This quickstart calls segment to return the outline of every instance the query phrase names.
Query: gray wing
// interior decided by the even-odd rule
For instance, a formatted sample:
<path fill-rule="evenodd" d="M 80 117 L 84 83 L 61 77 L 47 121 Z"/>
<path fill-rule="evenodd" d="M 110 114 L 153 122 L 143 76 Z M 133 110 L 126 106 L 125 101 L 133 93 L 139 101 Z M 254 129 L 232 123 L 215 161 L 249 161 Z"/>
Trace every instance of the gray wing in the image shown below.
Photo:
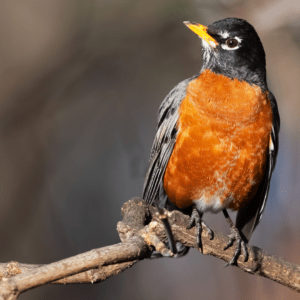
<path fill-rule="evenodd" d="M 152 146 L 149 165 L 144 182 L 143 193 L 143 199 L 150 204 L 159 199 L 159 206 L 163 208 L 165 199 L 162 195 L 163 187 L 163 179 L 166 168 L 174 147 L 175 146 L 177 131 L 176 126 L 179 116 L 179 111 L 178 111 L 181 101 L 186 97 L 186 89 L 189 83 L 194 78 L 186 79 L 173 88 L 163 101 L 158 112 L 158 121 L 157 132 Z"/>
<path fill-rule="evenodd" d="M 238 211 L 236 221 L 236 226 L 242 233 L 247 242 L 248 242 L 252 234 L 259 222 L 263 213 L 267 199 L 269 190 L 272 173 L 275 167 L 278 150 L 278 138 L 280 126 L 280 119 L 277 105 L 276 100 L 273 94 L 269 91 L 269 97 L 271 102 L 273 115 L 273 121 L 271 133 L 271 140 L 272 142 L 269 148 L 268 159 L 265 174 L 254 199 L 248 204 Z"/>

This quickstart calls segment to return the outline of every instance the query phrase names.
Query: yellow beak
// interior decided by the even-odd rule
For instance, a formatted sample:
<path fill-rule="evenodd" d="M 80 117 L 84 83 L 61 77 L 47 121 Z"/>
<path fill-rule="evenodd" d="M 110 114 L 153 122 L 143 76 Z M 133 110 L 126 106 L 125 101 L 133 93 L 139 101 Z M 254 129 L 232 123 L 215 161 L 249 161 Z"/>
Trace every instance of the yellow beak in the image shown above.
<path fill-rule="evenodd" d="M 207 27 L 197 23 L 193 22 L 192 22 L 187 21 L 183 22 L 187 27 L 195 33 L 201 38 L 205 41 L 213 48 L 215 48 L 218 44 L 218 42 L 207 33 Z"/>

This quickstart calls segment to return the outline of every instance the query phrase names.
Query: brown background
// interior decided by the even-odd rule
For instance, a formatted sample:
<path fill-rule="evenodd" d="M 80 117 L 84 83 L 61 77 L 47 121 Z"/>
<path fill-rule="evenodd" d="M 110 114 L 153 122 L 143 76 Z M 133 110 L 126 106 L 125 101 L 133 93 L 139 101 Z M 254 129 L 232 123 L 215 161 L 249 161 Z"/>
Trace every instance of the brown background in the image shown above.
<path fill-rule="evenodd" d="M 299 263 L 300 217 L 299 195 L 300 191 L 299 145 L 300 63 L 300 2 L 296 0 L 211 0 L 193 1 L 167 0 L 163 1 L 69 0 L 2 0 L 0 6 L 0 251 L 2 262 L 14 260 L 26 263 L 48 263 L 95 248 L 119 242 L 115 224 L 120 220 L 120 209 L 123 203 L 132 197 L 141 195 L 142 184 L 148 161 L 150 148 L 155 133 L 157 109 L 164 97 L 174 85 L 198 72 L 201 66 L 201 47 L 199 39 L 181 23 L 186 20 L 195 21 L 206 25 L 226 17 L 243 17 L 254 25 L 262 39 L 267 55 L 268 82 L 278 101 L 282 121 L 279 157 L 272 181 L 269 199 L 262 221 L 250 242 L 294 263 Z M 192 251 L 182 259 L 164 259 L 142 262 L 123 274 L 96 285 L 46 286 L 25 293 L 20 299 L 269 299 L 297 299 L 297 294 L 273 282 L 246 274 L 234 267 L 222 268 L 223 262 Z M 229 231 L 222 215 L 206 214 L 205 218 L 210 226 L 225 233 Z"/>

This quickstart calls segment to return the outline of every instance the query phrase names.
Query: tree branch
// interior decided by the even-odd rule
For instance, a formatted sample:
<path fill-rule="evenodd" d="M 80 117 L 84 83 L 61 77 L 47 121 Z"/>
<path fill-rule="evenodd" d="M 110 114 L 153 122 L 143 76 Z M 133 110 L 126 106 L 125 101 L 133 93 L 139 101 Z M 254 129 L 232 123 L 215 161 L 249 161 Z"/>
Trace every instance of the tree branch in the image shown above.
<path fill-rule="evenodd" d="M 14 262 L 0 264 L 0 300 L 6 299 L 11 300 L 16 299 L 20 293 L 32 288 L 49 283 L 54 284 L 89 283 L 101 282 L 110 277 L 119 274 L 130 267 L 138 261 L 151 256 L 151 252 L 155 249 L 167 255 L 169 251 L 162 242 L 166 241 L 165 232 L 155 208 L 147 204 L 139 198 L 135 198 L 125 203 L 122 209 L 123 221 L 119 222 L 117 227 L 122 243 L 93 250 L 47 265 L 31 265 Z M 248 247 L 249 259 L 246 263 L 242 254 L 239 258 L 238 267 L 249 273 L 263 276 L 286 286 L 300 293 L 300 266 L 287 262 L 280 258 L 275 257 L 256 247 Z M 187 231 L 186 227 L 190 218 L 177 211 L 174 211 L 168 214 L 175 240 L 189 247 L 197 248 L 195 227 Z M 228 241 L 228 237 L 216 232 L 213 240 L 209 239 L 208 232 L 204 229 L 202 234 L 203 254 L 212 255 L 227 262 L 231 259 L 234 249 L 223 250 Z"/>

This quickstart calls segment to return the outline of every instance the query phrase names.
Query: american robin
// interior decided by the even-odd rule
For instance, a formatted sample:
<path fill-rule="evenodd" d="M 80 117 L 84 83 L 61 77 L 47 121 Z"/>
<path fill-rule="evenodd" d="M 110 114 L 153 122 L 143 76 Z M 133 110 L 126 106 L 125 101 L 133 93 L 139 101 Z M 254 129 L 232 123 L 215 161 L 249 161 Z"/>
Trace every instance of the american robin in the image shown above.
<path fill-rule="evenodd" d="M 242 250 L 246 261 L 248 259 L 247 244 L 262 215 L 267 200 L 272 172 L 275 166 L 278 149 L 278 136 L 280 124 L 279 114 L 275 97 L 267 87 L 265 54 L 261 41 L 254 28 L 245 20 L 234 18 L 228 18 L 213 23 L 207 27 L 193 22 L 184 22 L 186 26 L 202 39 L 202 47 L 203 65 L 201 71 L 196 75 L 179 83 L 165 98 L 158 111 L 158 126 L 151 152 L 149 166 L 144 183 L 143 198 L 149 203 L 156 204 L 160 208 L 164 207 L 170 210 L 174 208 L 187 212 L 191 215 L 190 227 L 195 224 L 198 229 L 198 242 L 200 246 L 202 226 L 206 226 L 202 219 L 203 213 L 223 211 L 225 217 L 230 226 L 230 240 L 224 250 L 236 243 L 235 253 L 228 264 L 235 264 Z M 228 208 L 237 211 L 236 224 L 232 222 L 227 212 Z M 209 229 L 212 238 L 213 232 Z"/>

